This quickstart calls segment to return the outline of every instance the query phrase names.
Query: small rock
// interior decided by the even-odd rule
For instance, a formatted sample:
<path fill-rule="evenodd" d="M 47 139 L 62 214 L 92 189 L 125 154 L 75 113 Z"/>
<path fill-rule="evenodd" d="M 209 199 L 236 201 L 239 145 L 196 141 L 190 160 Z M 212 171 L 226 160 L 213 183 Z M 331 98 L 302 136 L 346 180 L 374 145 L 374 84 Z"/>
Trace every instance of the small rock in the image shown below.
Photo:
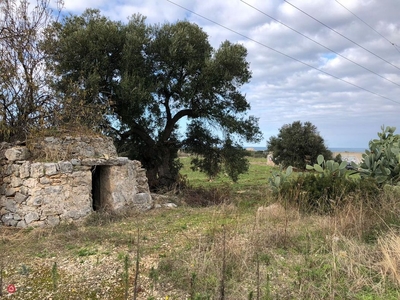
<path fill-rule="evenodd" d="M 32 212 L 28 213 L 25 217 L 25 220 L 26 224 L 29 224 L 33 222 L 34 221 L 35 221 L 39 220 L 39 216 L 38 213 L 34 212 Z"/>
<path fill-rule="evenodd" d="M 172 203 L 167 203 L 163 204 L 164 207 L 169 208 L 175 208 L 178 206 L 176 204 Z"/>
<path fill-rule="evenodd" d="M 20 204 L 26 200 L 28 196 L 23 194 L 19 192 L 17 192 L 14 197 L 15 202 Z"/>
<path fill-rule="evenodd" d="M 5 157 L 10 161 L 22 160 L 26 160 L 29 156 L 29 152 L 27 148 L 25 147 L 12 147 L 14 148 L 10 148 L 5 151 Z"/>

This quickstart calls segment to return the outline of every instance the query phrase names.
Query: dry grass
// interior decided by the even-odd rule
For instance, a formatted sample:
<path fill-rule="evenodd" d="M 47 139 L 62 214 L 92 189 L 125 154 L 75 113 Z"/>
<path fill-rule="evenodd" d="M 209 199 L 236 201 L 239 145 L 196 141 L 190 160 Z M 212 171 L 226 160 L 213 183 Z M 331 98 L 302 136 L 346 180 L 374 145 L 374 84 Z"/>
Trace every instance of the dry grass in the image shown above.
<path fill-rule="evenodd" d="M 354 196 L 342 207 L 329 215 L 301 212 L 298 207 L 281 204 L 261 185 L 256 192 L 254 185 L 240 187 L 240 193 L 227 189 L 225 184 L 221 189 L 213 187 L 204 191 L 200 189 L 181 194 L 181 199 L 172 198 L 181 206 L 175 209 L 154 209 L 143 214 L 129 213 L 121 215 L 95 213 L 84 224 L 59 226 L 52 229 L 20 229 L 0 228 L 0 262 L 3 266 L 3 293 L 7 296 L 6 286 L 11 283 L 16 285 L 17 293 L 8 295 L 10 299 L 123 299 L 128 284 L 128 296 L 133 295 L 136 254 L 136 233 L 140 229 L 140 256 L 137 299 L 211 299 L 219 298 L 223 289 L 227 299 L 400 299 L 400 237 L 398 227 L 400 223 L 400 199 L 395 194 L 383 194 L 377 199 L 358 199 Z M 56 277 L 54 273 L 54 263 L 58 264 Z M 125 256 L 130 261 L 126 265 Z"/>
<path fill-rule="evenodd" d="M 124 256 L 129 255 L 129 295 L 133 295 L 133 282 L 135 254 L 135 233 L 140 227 L 141 237 L 139 286 L 138 299 L 188 299 L 216 299 L 221 291 L 221 279 L 224 274 L 225 299 L 255 299 L 258 291 L 261 299 L 393 299 L 400 294 L 395 290 L 399 283 L 400 238 L 394 230 L 376 232 L 376 242 L 364 238 L 383 223 L 390 226 L 381 215 L 362 206 L 351 205 L 330 216 L 302 214 L 293 206 L 285 209 L 275 204 L 270 213 L 265 207 L 243 210 L 232 204 L 223 204 L 218 206 L 201 208 L 181 207 L 173 210 L 165 209 L 155 210 L 144 214 L 128 215 L 121 217 L 107 215 L 94 217 L 84 225 L 66 225 L 51 229 L 21 230 L 2 228 L 1 241 L 1 260 L 4 266 L 3 290 L 8 283 L 16 284 L 18 292 L 12 295 L 9 299 L 40 299 L 72 299 L 124 299 Z M 58 268 L 58 287 L 54 290 L 52 269 L 56 261 Z M 369 228 L 362 227 L 369 223 Z"/>
<path fill-rule="evenodd" d="M 400 237 L 399 233 L 394 231 L 395 230 L 390 230 L 387 234 L 383 236 L 378 239 L 378 245 L 380 252 L 380 259 L 378 263 L 381 272 L 383 277 L 388 277 L 398 286 L 400 286 Z"/>

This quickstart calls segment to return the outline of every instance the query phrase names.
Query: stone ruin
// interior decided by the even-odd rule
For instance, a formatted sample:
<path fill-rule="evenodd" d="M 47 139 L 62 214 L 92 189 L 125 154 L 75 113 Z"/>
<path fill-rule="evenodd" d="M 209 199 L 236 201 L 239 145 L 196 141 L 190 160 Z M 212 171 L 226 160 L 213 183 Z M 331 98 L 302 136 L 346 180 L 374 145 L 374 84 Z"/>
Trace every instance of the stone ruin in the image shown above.
<path fill-rule="evenodd" d="M 146 210 L 152 207 L 153 201 L 150 193 L 145 170 L 139 161 L 132 161 L 125 157 L 118 157 L 117 153 L 111 138 L 105 137 L 67 137 L 46 137 L 29 149 L 25 146 L 17 146 L 11 147 L 6 143 L 1 143 L 0 158 L 0 172 L 2 180 L 0 191 L 0 221 L 3 225 L 23 228 L 33 226 L 54 226 L 62 222 L 68 222 L 81 220 L 95 211 L 102 210 L 120 212 L 126 209 Z"/>

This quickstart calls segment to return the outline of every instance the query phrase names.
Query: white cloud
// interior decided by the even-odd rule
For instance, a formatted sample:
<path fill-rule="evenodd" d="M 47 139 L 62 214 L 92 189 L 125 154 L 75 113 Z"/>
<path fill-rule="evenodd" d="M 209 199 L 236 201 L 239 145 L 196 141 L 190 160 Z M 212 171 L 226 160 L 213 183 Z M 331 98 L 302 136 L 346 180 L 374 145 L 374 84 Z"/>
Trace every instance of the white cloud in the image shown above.
<path fill-rule="evenodd" d="M 86 8 L 97 8 L 112 19 L 124 21 L 134 13 L 140 13 L 148 17 L 148 23 L 173 22 L 184 19 L 198 23 L 208 34 L 212 45 L 217 48 L 223 40 L 243 43 L 248 48 L 248 58 L 253 74 L 252 82 L 243 88 L 252 107 L 250 114 L 260 117 L 260 126 L 265 138 L 259 146 L 265 146 L 269 136 L 277 134 L 280 127 L 297 120 L 313 122 L 330 147 L 368 147 L 368 141 L 374 138 L 382 125 L 397 126 L 400 133 L 400 109 L 399 86 L 390 82 L 400 83 L 400 46 L 395 47 L 391 43 L 400 44 L 400 20 L 398 16 L 399 0 L 370 0 L 338 1 L 380 33 L 375 32 L 335 1 L 317 0 L 287 0 L 291 3 L 341 34 L 335 33 L 287 3 L 280 0 L 242 0 L 338 53 L 333 53 L 287 28 L 239 0 L 223 1 L 201 0 L 172 0 L 177 3 L 242 35 L 239 35 L 187 11 L 165 0 L 120 0 L 116 1 L 94 0 L 81 1 L 65 0 L 66 10 L 79 15 Z M 296 59 L 355 85 L 362 88 L 355 87 L 296 61 Z M 390 80 L 384 79 L 364 69 L 366 68 Z M 287 55 L 280 54 L 267 48 L 268 46 Z M 364 67 L 360 67 L 349 61 L 350 59 Z M 358 47 L 355 42 L 368 50 Z"/>

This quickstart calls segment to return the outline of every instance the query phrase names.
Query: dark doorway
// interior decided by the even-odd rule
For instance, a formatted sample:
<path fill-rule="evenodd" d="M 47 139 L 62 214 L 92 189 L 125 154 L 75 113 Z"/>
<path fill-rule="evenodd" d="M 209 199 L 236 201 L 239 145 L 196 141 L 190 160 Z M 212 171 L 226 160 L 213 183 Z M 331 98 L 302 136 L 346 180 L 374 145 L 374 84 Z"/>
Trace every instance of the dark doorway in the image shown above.
<path fill-rule="evenodd" d="M 99 166 L 93 166 L 91 172 L 92 170 L 92 202 L 93 210 L 95 211 L 99 210 L 102 206 L 101 199 L 101 167 Z"/>

